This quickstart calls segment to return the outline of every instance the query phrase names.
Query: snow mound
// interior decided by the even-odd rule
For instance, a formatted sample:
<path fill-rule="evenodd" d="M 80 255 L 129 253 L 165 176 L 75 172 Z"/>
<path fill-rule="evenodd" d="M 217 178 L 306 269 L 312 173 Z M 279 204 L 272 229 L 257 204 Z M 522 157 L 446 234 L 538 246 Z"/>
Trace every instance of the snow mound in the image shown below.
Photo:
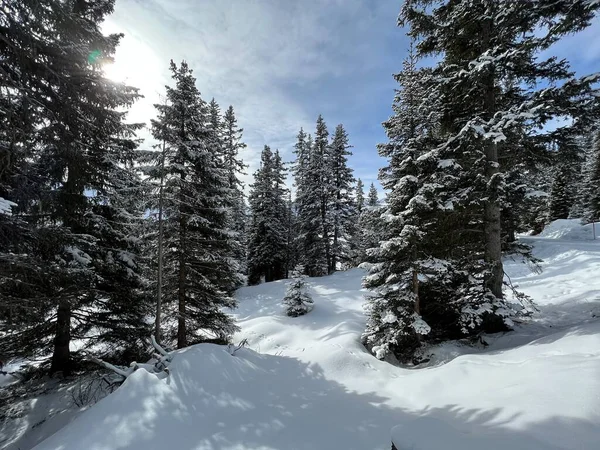
<path fill-rule="evenodd" d="M 397 450 L 437 450 L 447 448 L 465 450 L 551 450 L 560 448 L 539 441 L 529 436 L 517 434 L 508 434 L 488 429 L 484 426 L 459 429 L 442 420 L 426 417 L 422 417 L 405 423 L 396 427 L 392 431 L 392 439 Z"/>
<path fill-rule="evenodd" d="M 551 239 L 556 239 L 578 241 L 594 240 L 592 224 L 581 225 L 581 219 L 559 219 L 548 224 L 540 234 L 539 237 Z M 600 237 L 600 225 L 597 226 L 596 233 L 597 237 Z"/>
<path fill-rule="evenodd" d="M 281 303 L 286 291 L 285 280 L 239 289 L 237 317 L 241 329 L 233 341 L 247 340 L 249 347 L 230 355 L 227 348 L 205 343 L 175 352 L 169 377 L 162 380 L 142 370 L 135 373 L 115 392 L 81 414 L 78 418 L 35 448 L 39 450 L 143 450 L 165 448 L 181 450 L 322 450 L 326 449 L 369 450 L 389 448 L 391 428 L 399 450 L 479 449 L 552 450 L 597 450 L 600 437 L 600 327 L 600 244 L 583 240 L 572 242 L 574 230 L 556 236 L 522 238 L 534 246 L 534 254 L 544 259 L 542 274 L 523 271 L 523 262 L 507 259 L 504 269 L 518 288 L 536 300 L 541 312 L 527 324 L 517 324 L 515 332 L 483 337 L 490 345 L 484 349 L 448 342 L 448 358 L 419 369 L 398 367 L 374 358 L 359 342 L 365 326 L 363 270 L 355 269 L 326 277 L 309 279 L 309 291 L 316 305 L 310 313 L 296 318 L 287 317 Z M 575 230 L 583 228 L 574 220 L 554 228 Z"/>

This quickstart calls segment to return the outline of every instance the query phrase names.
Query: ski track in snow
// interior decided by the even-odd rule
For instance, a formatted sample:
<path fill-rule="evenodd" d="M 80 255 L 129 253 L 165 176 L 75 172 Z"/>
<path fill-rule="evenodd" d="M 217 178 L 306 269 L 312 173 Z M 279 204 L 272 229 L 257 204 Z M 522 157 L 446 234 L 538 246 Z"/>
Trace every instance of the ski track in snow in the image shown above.
<path fill-rule="evenodd" d="M 135 372 L 115 394 L 110 395 L 35 448 L 41 450 L 71 450 L 162 449 L 201 450 L 348 449 L 365 450 L 389 448 L 392 427 L 395 440 L 403 445 L 399 450 L 435 450 L 440 449 L 597 450 L 600 446 L 600 241 L 587 241 L 587 227 L 581 227 L 573 221 L 562 221 L 552 236 L 522 237 L 535 246 L 534 254 L 544 260 L 541 274 L 532 273 L 523 262 L 506 259 L 505 270 L 517 287 L 535 300 L 541 312 L 511 333 L 484 337 L 489 344 L 485 350 L 450 342 L 438 348 L 430 366 L 418 369 L 397 367 L 373 358 L 359 342 L 364 327 L 362 270 L 355 269 L 328 277 L 308 279 L 315 306 L 310 314 L 296 318 L 285 317 L 281 303 L 286 287 L 285 280 L 239 290 L 240 305 L 236 312 L 242 331 L 235 336 L 236 342 L 246 338 L 249 345 L 231 357 L 223 347 L 207 344 L 176 351 L 168 380 L 160 380 L 145 371 Z M 18 449 L 17 442 L 7 448 Z"/>

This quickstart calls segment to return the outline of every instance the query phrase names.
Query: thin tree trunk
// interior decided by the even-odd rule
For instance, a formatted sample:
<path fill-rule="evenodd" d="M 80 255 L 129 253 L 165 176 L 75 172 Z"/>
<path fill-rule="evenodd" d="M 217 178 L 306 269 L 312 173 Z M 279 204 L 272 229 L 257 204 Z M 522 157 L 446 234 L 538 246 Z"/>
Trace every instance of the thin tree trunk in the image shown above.
<path fill-rule="evenodd" d="M 338 259 L 339 253 L 338 255 L 339 250 L 338 246 L 339 242 L 339 215 L 340 213 L 339 208 L 339 204 L 341 200 L 341 196 L 339 190 L 336 195 L 337 201 L 335 208 L 334 230 L 332 251 L 330 273 L 336 272 Z"/>
<path fill-rule="evenodd" d="M 485 247 L 484 258 L 490 269 L 490 273 L 485 286 L 498 298 L 502 298 L 503 269 L 501 257 L 501 210 L 497 196 L 491 192 L 484 204 L 484 231 Z M 486 171 L 485 175 L 488 182 L 500 173 L 498 158 L 498 148 L 495 142 L 484 140 L 486 163 Z M 496 111 L 495 86 L 494 67 L 490 64 L 483 101 L 488 120 L 492 118 Z M 482 50 L 486 51 L 491 45 L 492 19 L 484 20 L 482 38 Z"/>
<path fill-rule="evenodd" d="M 331 256 L 329 238 L 327 226 L 326 222 L 327 220 L 327 216 L 326 199 L 323 198 L 321 201 L 321 216 L 322 222 L 323 240 L 325 248 L 326 263 L 327 271 L 330 274 L 331 262 Z"/>
<path fill-rule="evenodd" d="M 186 281 L 185 258 L 183 251 L 184 247 L 180 248 L 179 261 L 178 291 L 178 321 L 177 344 L 177 348 L 183 348 L 187 346 L 187 338 L 185 316 L 186 318 Z"/>
<path fill-rule="evenodd" d="M 412 274 L 413 294 L 414 292 L 415 297 L 415 301 L 414 310 L 417 314 L 421 315 L 421 306 L 419 292 L 419 288 L 418 273 L 416 269 L 413 269 Z"/>
<path fill-rule="evenodd" d="M 182 203 L 180 206 L 180 221 L 179 262 L 178 285 L 178 321 L 177 344 L 178 348 L 182 348 L 187 346 L 186 319 L 186 262 L 185 253 L 187 245 L 186 238 L 186 229 L 187 225 L 182 209 Z M 181 202 L 183 202 L 183 195 L 181 195 Z"/>
<path fill-rule="evenodd" d="M 159 196 L 159 205 L 158 220 L 159 224 L 158 247 L 158 262 L 157 285 L 157 300 L 156 307 L 155 330 L 155 339 L 159 344 L 161 341 L 161 320 L 162 298 L 162 286 L 163 264 L 163 198 L 164 176 L 165 150 L 165 142 L 163 139 L 161 165 L 161 172 Z"/>
<path fill-rule="evenodd" d="M 64 375 L 69 375 L 72 369 L 71 365 L 70 344 L 70 338 L 71 307 L 68 300 L 60 300 L 57 313 L 56 330 L 54 341 L 54 348 L 51 363 L 51 373 L 62 371 Z"/>
<path fill-rule="evenodd" d="M 61 298 L 58 305 L 54 341 L 54 347 L 51 359 L 51 373 L 61 371 L 66 375 L 70 374 L 72 368 L 71 363 L 70 344 L 71 336 L 70 331 L 72 311 L 70 301 L 66 298 Z M 67 179 L 64 187 L 63 208 L 63 223 L 73 234 L 81 232 L 80 227 L 76 220 L 77 217 L 81 217 L 83 213 L 77 200 L 83 193 L 83 188 L 81 185 L 81 178 L 79 174 L 79 166 L 76 161 L 71 160 L 68 164 L 67 169 Z"/>

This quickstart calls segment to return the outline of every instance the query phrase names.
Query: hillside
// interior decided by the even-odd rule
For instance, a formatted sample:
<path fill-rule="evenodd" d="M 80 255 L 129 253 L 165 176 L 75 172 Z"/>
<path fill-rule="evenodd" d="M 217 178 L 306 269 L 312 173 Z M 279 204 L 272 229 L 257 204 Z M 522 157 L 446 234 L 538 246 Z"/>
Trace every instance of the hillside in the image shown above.
<path fill-rule="evenodd" d="M 225 347 L 206 344 L 175 352 L 170 378 L 162 381 L 142 370 L 135 373 L 114 394 L 109 395 L 38 446 L 38 450 L 96 450 L 177 448 L 182 450 L 367 449 L 389 449 L 392 427 L 398 443 L 414 449 L 465 448 L 463 443 L 449 444 L 456 434 L 478 448 L 547 449 L 595 449 L 600 441 L 600 397 L 600 266 L 600 242 L 587 239 L 592 231 L 566 220 L 538 237 L 523 237 L 535 246 L 535 255 L 544 259 L 542 274 L 533 273 L 520 261 L 506 260 L 506 272 L 520 289 L 536 300 L 540 310 L 530 322 L 519 324 L 513 333 L 486 337 L 489 347 L 473 348 L 456 343 L 438 348 L 430 366 L 418 369 L 397 367 L 375 359 L 358 342 L 364 323 L 360 268 L 309 281 L 316 306 L 310 314 L 299 318 L 284 317 L 280 303 L 286 284 L 278 281 L 239 290 L 240 308 L 236 311 L 241 329 L 234 341 L 248 339 L 248 345 L 231 356 Z M 18 441 L 8 448 L 17 449 Z"/>

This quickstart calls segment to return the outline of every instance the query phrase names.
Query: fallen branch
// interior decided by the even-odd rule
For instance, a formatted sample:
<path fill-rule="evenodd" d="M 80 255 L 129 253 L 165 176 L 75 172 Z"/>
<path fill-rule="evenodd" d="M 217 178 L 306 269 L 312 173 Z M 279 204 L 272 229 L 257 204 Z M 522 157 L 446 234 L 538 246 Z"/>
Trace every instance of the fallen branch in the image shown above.
<path fill-rule="evenodd" d="M 120 382 L 124 381 L 128 377 L 137 370 L 143 369 L 150 373 L 155 374 L 158 378 L 162 379 L 166 378 L 169 374 L 168 364 L 172 361 L 172 356 L 156 342 L 155 338 L 152 335 L 151 339 L 152 345 L 157 352 L 157 353 L 152 356 L 157 360 L 154 364 L 132 362 L 128 368 L 122 368 L 109 363 L 95 357 L 91 356 L 89 360 L 100 366 L 113 372 L 121 377 Z"/>
<path fill-rule="evenodd" d="M 91 361 L 107 369 L 112 371 L 125 379 L 135 371 L 135 369 L 131 368 L 124 370 L 114 365 L 99 359 L 95 357 L 90 357 L 90 361 Z"/>

